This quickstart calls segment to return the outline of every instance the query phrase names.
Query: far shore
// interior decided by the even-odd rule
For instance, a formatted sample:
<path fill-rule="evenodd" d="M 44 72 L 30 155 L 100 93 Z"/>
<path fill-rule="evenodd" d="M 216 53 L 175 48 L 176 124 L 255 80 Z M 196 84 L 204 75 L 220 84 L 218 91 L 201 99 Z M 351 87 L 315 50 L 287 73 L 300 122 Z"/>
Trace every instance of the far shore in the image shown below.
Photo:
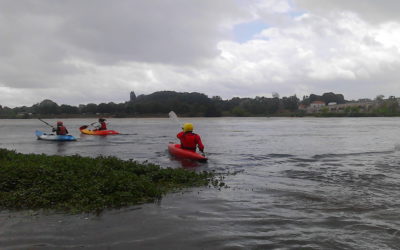
<path fill-rule="evenodd" d="M 269 114 L 259 115 L 243 115 L 239 116 L 231 115 L 213 116 L 215 117 L 205 116 L 194 116 L 182 114 L 179 114 L 179 117 L 192 118 L 206 118 L 239 117 L 245 118 L 262 117 L 315 117 L 319 118 L 340 117 L 399 117 L 400 114 L 396 113 L 383 114 L 381 113 L 315 113 L 311 114 L 297 113 L 283 113 L 281 114 L 275 114 L 267 115 Z M 108 114 L 62 114 L 40 115 L 27 115 L 5 116 L 0 116 L 0 119 L 61 119 L 75 118 L 76 119 L 98 119 L 99 117 L 112 118 L 169 118 L 167 114 L 112 114 L 106 113 Z"/>

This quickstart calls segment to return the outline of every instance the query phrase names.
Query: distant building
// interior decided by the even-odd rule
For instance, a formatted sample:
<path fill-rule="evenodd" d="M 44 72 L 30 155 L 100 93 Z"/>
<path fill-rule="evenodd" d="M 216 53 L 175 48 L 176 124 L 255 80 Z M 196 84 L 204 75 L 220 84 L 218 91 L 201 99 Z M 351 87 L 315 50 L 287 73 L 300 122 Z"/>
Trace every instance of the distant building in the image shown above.
<path fill-rule="evenodd" d="M 345 112 L 346 109 L 353 108 L 357 108 L 359 112 L 367 112 L 371 110 L 375 105 L 376 107 L 376 103 L 372 102 L 347 102 L 349 103 L 342 104 L 330 105 L 329 108 L 329 112 Z"/>
<path fill-rule="evenodd" d="M 310 106 L 313 107 L 320 107 L 325 106 L 325 102 L 323 101 L 315 101 L 311 103 Z"/>
<path fill-rule="evenodd" d="M 312 112 L 316 112 L 320 111 L 321 108 L 325 106 L 325 102 L 321 101 L 315 101 L 311 103 L 309 107 L 310 111 Z"/>
<path fill-rule="evenodd" d="M 305 104 L 301 104 L 298 106 L 298 110 L 305 111 L 307 111 L 307 106 Z"/>
<path fill-rule="evenodd" d="M 330 102 L 327 106 L 324 101 L 314 101 L 308 106 L 301 104 L 299 105 L 298 109 L 303 111 L 309 114 L 314 113 L 318 113 L 323 111 L 323 108 L 327 110 L 328 112 L 341 113 L 346 112 L 346 110 L 353 109 L 357 110 L 357 112 L 367 112 L 371 110 L 378 105 L 376 104 L 378 103 L 372 101 L 368 102 L 349 102 L 342 104 L 338 104 L 334 102 Z"/>
<path fill-rule="evenodd" d="M 321 101 L 315 101 L 308 105 L 308 106 L 304 104 L 300 104 L 298 108 L 298 109 L 303 111 L 307 113 L 315 113 L 320 111 L 322 107 L 326 106 L 325 105 L 325 102 Z"/>
<path fill-rule="evenodd" d="M 134 91 L 131 91 L 130 94 L 130 102 L 135 102 L 136 100 L 136 95 Z"/>
<path fill-rule="evenodd" d="M 368 103 L 373 102 L 373 100 L 366 98 L 362 98 L 364 99 L 358 99 L 357 102 L 362 103 Z"/>

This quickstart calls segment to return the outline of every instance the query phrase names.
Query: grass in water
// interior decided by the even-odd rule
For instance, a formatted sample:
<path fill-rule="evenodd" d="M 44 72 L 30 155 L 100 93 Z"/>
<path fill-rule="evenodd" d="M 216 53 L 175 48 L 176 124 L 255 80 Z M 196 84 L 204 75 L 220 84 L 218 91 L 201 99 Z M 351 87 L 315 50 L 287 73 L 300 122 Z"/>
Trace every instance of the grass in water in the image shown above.
<path fill-rule="evenodd" d="M 210 185 L 218 186 L 225 185 L 216 179 L 213 173 L 204 172 L 198 173 L 182 169 L 162 168 L 156 165 L 148 163 L 140 163 L 133 161 L 124 161 L 114 157 L 100 157 L 94 158 L 78 156 L 54 156 L 30 154 L 22 154 L 0 148 L 0 207 L 4 209 L 16 210 L 23 209 L 52 209 L 74 213 L 85 212 L 94 212 L 98 213 L 108 208 L 115 208 L 159 200 L 165 193 L 189 187 Z"/>

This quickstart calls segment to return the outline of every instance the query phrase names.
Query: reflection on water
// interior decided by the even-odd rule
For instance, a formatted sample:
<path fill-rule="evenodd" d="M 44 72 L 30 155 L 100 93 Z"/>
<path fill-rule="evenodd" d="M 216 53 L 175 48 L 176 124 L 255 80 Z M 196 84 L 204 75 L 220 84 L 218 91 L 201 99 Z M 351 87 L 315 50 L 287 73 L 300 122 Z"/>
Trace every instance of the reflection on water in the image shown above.
<path fill-rule="evenodd" d="M 202 138 L 209 161 L 202 163 L 178 160 L 168 154 L 167 143 L 176 141 L 177 125 L 168 119 L 112 119 L 112 129 L 120 131 L 124 135 L 106 136 L 80 135 L 78 129 L 82 124 L 90 124 L 89 120 L 71 119 L 63 120 L 70 132 L 79 139 L 75 142 L 52 142 L 35 140 L 34 129 L 47 129 L 37 120 L 0 120 L 0 146 L 26 153 L 40 153 L 64 155 L 78 154 L 87 156 L 112 155 L 120 158 L 151 162 L 166 167 L 187 167 L 189 171 L 213 171 L 226 174 L 224 182 L 230 187 L 219 190 L 207 187 L 196 188 L 169 194 L 158 203 L 135 206 L 105 212 L 100 216 L 83 214 L 75 215 L 66 215 L 58 213 L 26 211 L 16 212 L 1 211 L 0 216 L 0 247 L 7 249 L 133 249 L 397 249 L 400 244 L 400 183 L 399 118 L 329 118 L 325 119 L 305 118 L 185 118 L 181 122 L 193 122 Z"/>
<path fill-rule="evenodd" d="M 59 142 L 54 143 L 57 145 L 57 154 L 62 155 L 64 155 L 66 151 L 67 147 L 67 145 L 65 145 L 69 142 L 61 141 Z"/>
<path fill-rule="evenodd" d="M 192 161 L 194 160 L 178 158 L 173 156 L 170 156 L 171 161 L 175 161 L 179 163 L 181 167 L 186 168 L 196 168 L 204 164 L 208 164 L 206 162 Z"/>

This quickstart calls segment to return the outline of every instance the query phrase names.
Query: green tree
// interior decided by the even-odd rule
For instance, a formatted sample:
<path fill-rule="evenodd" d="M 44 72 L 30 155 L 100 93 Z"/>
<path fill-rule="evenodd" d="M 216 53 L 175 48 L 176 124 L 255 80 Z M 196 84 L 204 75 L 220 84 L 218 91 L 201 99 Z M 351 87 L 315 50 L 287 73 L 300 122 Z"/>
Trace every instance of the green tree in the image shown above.
<path fill-rule="evenodd" d="M 294 96 L 287 97 L 283 97 L 282 100 L 284 108 L 284 109 L 292 111 L 292 112 L 297 110 L 300 102 L 296 95 L 292 95 Z"/>
<path fill-rule="evenodd" d="M 40 114 L 58 114 L 59 112 L 59 108 L 58 104 L 51 100 L 47 99 L 45 99 L 37 105 L 37 112 Z"/>
<path fill-rule="evenodd" d="M 244 109 L 238 106 L 234 107 L 232 110 L 232 114 L 236 116 L 246 116 L 246 113 Z"/>
<path fill-rule="evenodd" d="M 97 104 L 91 103 L 88 104 L 84 106 L 83 107 L 81 111 L 83 113 L 85 113 L 94 114 L 98 112 L 97 109 L 98 108 Z"/>
<path fill-rule="evenodd" d="M 59 108 L 60 113 L 69 114 L 78 114 L 79 112 L 79 108 L 75 106 L 73 106 L 62 104 Z"/>

